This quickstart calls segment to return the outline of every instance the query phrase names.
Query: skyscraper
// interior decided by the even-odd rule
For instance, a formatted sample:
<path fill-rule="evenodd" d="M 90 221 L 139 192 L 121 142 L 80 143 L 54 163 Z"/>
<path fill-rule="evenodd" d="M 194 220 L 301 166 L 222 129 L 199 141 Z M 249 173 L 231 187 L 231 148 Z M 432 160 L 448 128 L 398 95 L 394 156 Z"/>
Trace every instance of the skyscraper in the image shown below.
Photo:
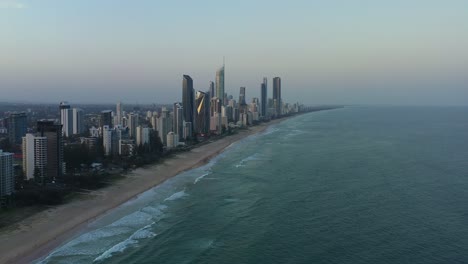
<path fill-rule="evenodd" d="M 139 116 L 138 114 L 130 113 L 128 116 L 128 125 L 127 123 L 129 130 L 129 137 L 133 139 L 136 139 L 136 129 L 139 125 Z"/>
<path fill-rule="evenodd" d="M 117 121 L 116 125 L 122 125 L 122 118 L 123 106 L 121 102 L 118 102 L 116 106 L 116 121 Z"/>
<path fill-rule="evenodd" d="M 268 116 L 267 115 L 267 78 L 265 77 L 263 78 L 263 82 L 261 85 L 261 115 L 264 117 Z"/>
<path fill-rule="evenodd" d="M 64 171 L 63 156 L 63 146 L 62 129 L 62 125 L 55 124 L 53 120 L 42 120 L 37 122 L 38 136 L 47 138 L 47 153 L 46 160 L 47 158 L 46 173 L 48 180 L 53 180 L 62 176 Z"/>
<path fill-rule="evenodd" d="M 79 134 L 83 133 L 84 126 L 83 121 L 84 113 L 83 115 L 83 110 L 78 108 L 73 108 L 73 134 Z"/>
<path fill-rule="evenodd" d="M 216 97 L 216 92 L 214 82 L 210 81 L 209 85 L 209 89 L 210 97 Z"/>
<path fill-rule="evenodd" d="M 184 121 L 186 122 L 190 122 L 192 125 L 192 130 L 193 132 L 194 116 L 195 102 L 194 98 L 193 81 L 191 77 L 187 75 L 183 75 L 183 82 L 182 101 L 184 116 Z"/>
<path fill-rule="evenodd" d="M 173 127 L 172 123 L 172 119 L 168 111 L 164 106 L 161 111 L 161 114 L 158 119 L 158 126 L 157 124 L 158 129 L 158 133 L 159 137 L 164 145 L 167 145 L 167 134 L 172 131 Z"/>
<path fill-rule="evenodd" d="M 246 88 L 244 87 L 240 87 L 239 98 L 239 104 L 241 105 L 245 105 L 246 103 Z"/>
<path fill-rule="evenodd" d="M 223 61 L 223 65 L 216 73 L 216 96 L 221 104 L 221 109 L 224 104 L 224 63 Z M 221 134 L 223 129 L 222 124 L 222 117 L 221 112 L 218 112 L 218 122 L 217 120 L 218 128 L 218 133 Z"/>
<path fill-rule="evenodd" d="M 222 103 L 222 105 L 225 99 L 225 76 L 225 68 L 224 63 L 223 65 L 216 73 L 216 96 L 214 97 L 218 97 Z"/>
<path fill-rule="evenodd" d="M 210 110 L 210 131 L 215 131 L 219 133 L 221 130 L 221 113 L 222 107 L 220 98 L 214 97 L 212 99 L 211 97 Z"/>
<path fill-rule="evenodd" d="M 105 125 L 106 126 L 112 127 L 112 110 L 103 110 L 105 111 L 101 111 L 100 122 L 100 126 L 102 129 Z"/>
<path fill-rule="evenodd" d="M 136 144 L 138 146 L 144 146 L 145 144 L 149 144 L 150 140 L 150 128 L 146 127 L 144 127 L 140 125 L 140 126 L 137 127 Z"/>
<path fill-rule="evenodd" d="M 204 134 L 208 133 L 209 129 L 209 114 L 207 114 L 207 112 L 209 113 L 209 107 L 208 96 L 205 92 L 198 91 L 196 94 L 196 133 Z"/>
<path fill-rule="evenodd" d="M 275 103 L 275 105 L 276 115 L 279 116 L 282 114 L 281 111 L 282 100 L 281 97 L 281 79 L 280 77 L 276 77 L 274 78 L 273 79 L 273 99 Z"/>
<path fill-rule="evenodd" d="M 103 129 L 102 133 L 103 137 L 103 141 L 104 155 L 106 156 L 110 156 L 112 153 L 112 140 L 114 135 L 115 137 L 114 131 L 113 129 L 106 125 L 102 127 L 104 128 Z"/>
<path fill-rule="evenodd" d="M 4 151 L 0 149 L 0 197 L 11 195 L 14 191 L 14 187 L 15 181 L 14 182 L 13 160 L 13 153 L 2 152 Z"/>
<path fill-rule="evenodd" d="M 71 109 L 70 110 L 70 105 L 66 102 L 61 102 L 59 106 L 60 112 L 60 123 L 62 126 L 62 132 L 65 137 L 70 137 L 73 133 L 73 113 Z"/>
<path fill-rule="evenodd" d="M 34 179 L 36 175 L 38 181 L 43 179 L 46 175 L 47 155 L 47 137 L 39 137 L 29 133 L 23 137 L 22 149 L 23 161 L 23 171 L 25 176 L 27 180 Z"/>
<path fill-rule="evenodd" d="M 8 132 L 9 140 L 11 144 L 21 144 L 22 140 L 22 137 L 26 134 L 27 130 L 27 118 L 26 113 L 22 112 L 22 113 L 11 113 L 8 119 Z"/>
<path fill-rule="evenodd" d="M 183 116 L 184 114 L 182 105 L 179 103 L 174 103 L 173 110 L 173 132 L 177 135 L 177 139 L 179 140 L 183 138 L 183 121 L 184 123 Z"/>

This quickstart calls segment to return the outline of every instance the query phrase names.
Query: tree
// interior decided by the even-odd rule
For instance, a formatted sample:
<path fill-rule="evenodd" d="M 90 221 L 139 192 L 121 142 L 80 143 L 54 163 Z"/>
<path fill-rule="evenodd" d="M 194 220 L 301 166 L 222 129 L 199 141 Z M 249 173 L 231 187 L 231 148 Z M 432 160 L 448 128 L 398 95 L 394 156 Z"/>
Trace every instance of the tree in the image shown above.
<path fill-rule="evenodd" d="M 150 148 L 152 153 L 154 153 L 161 154 L 163 151 L 163 144 L 161 140 L 158 135 L 157 131 L 156 130 L 152 130 L 150 134 Z"/>

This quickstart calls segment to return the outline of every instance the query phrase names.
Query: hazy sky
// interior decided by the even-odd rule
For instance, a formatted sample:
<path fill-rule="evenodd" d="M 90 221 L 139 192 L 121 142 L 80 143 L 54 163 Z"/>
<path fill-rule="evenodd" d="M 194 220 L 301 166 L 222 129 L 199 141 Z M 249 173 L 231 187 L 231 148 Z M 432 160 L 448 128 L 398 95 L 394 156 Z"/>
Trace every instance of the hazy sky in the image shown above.
<path fill-rule="evenodd" d="M 234 1 L 172 0 L 0 0 L 0 101 L 32 101 L 55 102 L 66 100 L 72 103 L 91 102 L 168 103 L 181 100 L 182 74 L 189 74 L 194 80 L 195 89 L 206 91 L 210 80 L 215 80 L 215 72 L 226 56 L 226 91 L 238 98 L 239 86 L 247 86 L 247 98 L 259 97 L 260 83 L 265 75 L 269 79 L 269 97 L 271 97 L 271 77 L 282 76 L 283 96 L 286 101 L 298 101 L 310 104 L 399 104 L 468 105 L 468 0 L 372 0 L 272 1 L 238 0 Z"/>

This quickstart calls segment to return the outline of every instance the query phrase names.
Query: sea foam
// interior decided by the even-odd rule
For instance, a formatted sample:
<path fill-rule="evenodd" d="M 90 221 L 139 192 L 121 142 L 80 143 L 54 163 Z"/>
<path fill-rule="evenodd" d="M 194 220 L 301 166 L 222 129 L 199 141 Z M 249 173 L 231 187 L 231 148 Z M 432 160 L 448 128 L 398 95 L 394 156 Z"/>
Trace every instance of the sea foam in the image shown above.
<path fill-rule="evenodd" d="M 172 201 L 177 200 L 184 197 L 188 195 L 189 194 L 185 193 L 185 188 L 184 190 L 174 193 L 170 196 L 165 199 L 164 201 Z"/>
<path fill-rule="evenodd" d="M 205 177 L 211 174 L 213 172 L 208 172 L 200 176 L 195 179 L 194 184 L 196 184 Z"/>
<path fill-rule="evenodd" d="M 138 230 L 129 237 L 123 241 L 116 244 L 107 250 L 99 256 L 95 258 L 93 262 L 98 262 L 111 257 L 116 253 L 120 253 L 124 251 L 126 249 L 131 246 L 137 245 L 138 244 L 138 240 L 155 237 L 156 235 L 155 233 L 149 230 L 151 227 L 155 222 L 152 223 Z"/>

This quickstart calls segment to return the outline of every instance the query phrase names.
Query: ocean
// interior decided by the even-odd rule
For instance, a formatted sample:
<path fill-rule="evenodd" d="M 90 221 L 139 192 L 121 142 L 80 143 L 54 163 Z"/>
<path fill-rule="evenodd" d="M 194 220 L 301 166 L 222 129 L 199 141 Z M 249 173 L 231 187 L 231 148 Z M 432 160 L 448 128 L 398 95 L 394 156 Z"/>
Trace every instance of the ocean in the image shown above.
<path fill-rule="evenodd" d="M 355 106 L 335 110 L 310 113 L 294 117 L 268 128 L 265 132 L 248 137 L 232 145 L 205 166 L 182 173 L 121 206 L 92 223 L 85 232 L 53 251 L 42 263 L 305 263 L 468 263 L 468 107 L 363 107 Z"/>

